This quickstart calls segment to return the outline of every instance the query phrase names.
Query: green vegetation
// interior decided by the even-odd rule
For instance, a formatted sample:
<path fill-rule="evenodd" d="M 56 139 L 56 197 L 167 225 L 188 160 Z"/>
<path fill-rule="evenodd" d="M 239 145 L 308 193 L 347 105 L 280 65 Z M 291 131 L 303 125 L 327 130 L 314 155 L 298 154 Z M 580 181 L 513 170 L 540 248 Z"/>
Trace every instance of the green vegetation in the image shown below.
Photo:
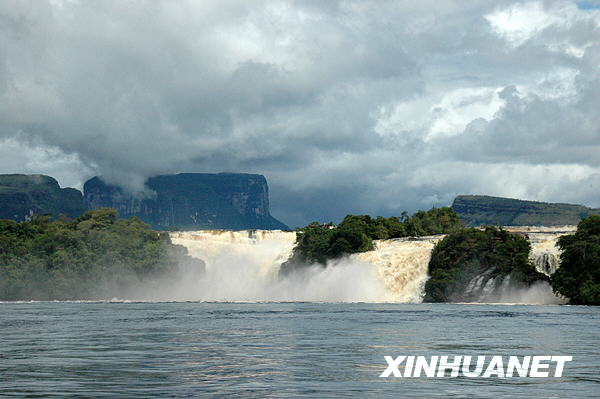
<path fill-rule="evenodd" d="M 546 226 L 561 225 L 575 225 L 582 219 L 592 214 L 600 214 L 600 209 L 592 209 L 581 205 L 537 202 L 506 198 L 475 195 L 460 195 L 455 198 L 452 207 L 467 226 L 475 227 L 485 225 L 516 226 L 529 225 L 533 226 L 542 225 Z"/>
<path fill-rule="evenodd" d="M 551 278 L 551 282 L 554 292 L 569 298 L 571 304 L 600 305 L 600 216 L 593 215 L 587 218 L 579 223 L 575 234 L 559 237 L 558 244 L 562 251 L 560 267 Z"/>
<path fill-rule="evenodd" d="M 449 233 L 461 228 L 462 224 L 455 212 L 449 207 L 443 208 L 434 208 L 428 211 L 419 211 L 410 217 L 404 212 L 400 218 L 396 217 L 385 218 L 381 217 L 373 218 L 367 215 L 347 215 L 339 225 L 335 226 L 331 223 L 322 225 L 317 222 L 312 223 L 297 232 L 297 244 L 291 259 L 282 265 L 282 272 L 286 273 L 296 267 L 317 263 L 325 265 L 327 260 L 338 258 L 344 255 L 359 252 L 365 252 L 373 249 L 373 240 Z"/>
<path fill-rule="evenodd" d="M 425 286 L 425 302 L 471 301 L 469 296 L 478 294 L 467 289 L 470 282 L 475 278 L 481 276 L 480 288 L 493 278 L 493 284 L 500 284 L 505 276 L 510 275 L 511 285 L 520 284 L 528 285 L 538 280 L 547 280 L 546 276 L 537 272 L 528 259 L 530 248 L 529 242 L 523 237 L 495 227 L 488 227 L 483 230 L 472 228 L 467 228 L 448 235 L 435 246 L 429 265 L 429 273 L 430 277 Z"/>
<path fill-rule="evenodd" d="M 61 216 L 55 222 L 48 216 L 35 217 L 32 221 L 18 223 L 11 220 L 0 220 L 0 300 L 109 299 L 115 296 L 122 298 L 125 292 L 146 283 L 160 284 L 161 280 L 177 273 L 181 264 L 201 272 L 204 264 L 187 256 L 185 248 L 171 244 L 168 234 L 153 231 L 138 218 L 117 220 L 117 212 L 113 209 L 105 208 L 94 211 L 89 211 L 73 220 Z"/>

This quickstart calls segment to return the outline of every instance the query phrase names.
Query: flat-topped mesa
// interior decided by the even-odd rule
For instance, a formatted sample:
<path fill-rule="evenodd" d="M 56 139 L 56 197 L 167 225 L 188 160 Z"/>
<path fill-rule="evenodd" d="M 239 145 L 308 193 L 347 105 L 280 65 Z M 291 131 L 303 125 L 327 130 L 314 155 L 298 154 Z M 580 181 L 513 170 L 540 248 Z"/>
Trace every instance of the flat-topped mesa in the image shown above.
<path fill-rule="evenodd" d="M 61 188 L 54 178 L 43 175 L 3 174 L 0 177 L 0 219 L 10 219 L 20 222 L 29 220 L 35 215 L 51 214 L 55 216 L 62 214 L 75 218 L 85 211 L 81 192 L 72 188 Z"/>
<path fill-rule="evenodd" d="M 479 195 L 458 195 L 453 202 L 452 207 L 466 225 L 473 227 L 483 225 L 514 226 L 546 226 L 575 225 L 581 220 L 591 214 L 600 214 L 600 209 L 593 209 L 580 205 L 556 203 L 548 203 Z"/>
<path fill-rule="evenodd" d="M 268 185 L 264 176 L 253 174 L 231 173 L 208 174 L 204 173 L 183 173 L 174 175 L 162 175 L 147 179 L 146 186 L 153 193 L 149 196 L 141 197 L 129 194 L 120 187 L 107 184 L 97 177 L 88 180 L 84 186 L 84 198 L 88 209 L 97 209 L 101 207 L 116 208 L 122 218 L 137 216 L 154 228 L 159 230 L 242 229 L 289 229 L 285 225 L 271 216 L 269 210 Z"/>

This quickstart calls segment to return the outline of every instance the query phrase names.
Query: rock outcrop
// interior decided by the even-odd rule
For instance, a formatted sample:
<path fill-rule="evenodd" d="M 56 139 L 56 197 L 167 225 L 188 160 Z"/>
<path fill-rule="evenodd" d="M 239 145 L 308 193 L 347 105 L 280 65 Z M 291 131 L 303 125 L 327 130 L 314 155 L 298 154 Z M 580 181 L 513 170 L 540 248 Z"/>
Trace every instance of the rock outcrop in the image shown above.
<path fill-rule="evenodd" d="M 61 188 L 56 180 L 50 176 L 40 175 L 4 174 L 0 176 L 0 219 L 10 219 L 21 222 L 29 220 L 35 215 L 51 214 L 55 216 L 62 214 L 72 217 L 78 216 L 85 211 L 81 192 L 72 188 Z"/>
<path fill-rule="evenodd" d="M 97 177 L 88 180 L 84 186 L 84 199 L 88 209 L 97 209 L 101 207 L 111 207 L 117 209 L 121 217 L 137 216 L 154 228 L 160 230 L 176 230 L 227 229 L 231 230 L 252 229 L 289 229 L 285 225 L 271 216 L 269 210 L 268 185 L 264 176 L 253 174 L 229 173 L 212 174 L 196 173 L 183 173 L 174 175 L 164 175 L 153 177 L 147 180 L 146 185 L 151 194 L 135 196 L 127 193 L 119 187 L 107 184 Z"/>

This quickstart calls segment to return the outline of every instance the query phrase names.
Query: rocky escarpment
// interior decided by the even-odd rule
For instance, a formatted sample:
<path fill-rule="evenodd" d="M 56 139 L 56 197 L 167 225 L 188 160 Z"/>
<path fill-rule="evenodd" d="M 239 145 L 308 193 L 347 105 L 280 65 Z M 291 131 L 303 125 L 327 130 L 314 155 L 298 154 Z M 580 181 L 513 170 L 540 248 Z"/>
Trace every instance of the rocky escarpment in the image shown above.
<path fill-rule="evenodd" d="M 484 225 L 513 226 L 550 226 L 575 225 L 581 220 L 591 214 L 600 214 L 600 209 L 593 209 L 581 205 L 537 202 L 506 198 L 475 195 L 460 195 L 455 198 L 452 207 L 466 225 L 474 227 Z"/>
<path fill-rule="evenodd" d="M 137 216 L 156 229 L 162 230 L 241 229 L 289 229 L 285 225 L 271 216 L 269 210 L 268 185 L 264 176 L 253 174 L 224 173 L 218 174 L 190 173 L 157 176 L 147 180 L 146 185 L 151 194 L 134 196 L 119 187 L 107 184 L 97 177 L 88 180 L 84 186 L 84 199 L 88 209 L 97 209 L 101 207 L 116 208 L 122 218 Z"/>
<path fill-rule="evenodd" d="M 29 220 L 35 215 L 51 214 L 56 216 L 63 214 L 73 217 L 79 216 L 85 209 L 81 192 L 72 188 L 61 188 L 54 178 L 44 175 L 0 174 L 0 219 L 10 219 L 21 222 Z"/>

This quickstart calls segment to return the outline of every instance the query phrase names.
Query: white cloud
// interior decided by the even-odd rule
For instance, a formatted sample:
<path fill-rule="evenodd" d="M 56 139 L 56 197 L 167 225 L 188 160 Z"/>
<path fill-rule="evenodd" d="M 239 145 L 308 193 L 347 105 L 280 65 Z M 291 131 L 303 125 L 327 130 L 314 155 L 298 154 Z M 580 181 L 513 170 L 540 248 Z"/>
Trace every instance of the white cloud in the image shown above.
<path fill-rule="evenodd" d="M 531 76 L 531 80 L 523 84 L 517 86 L 518 91 L 524 94 L 533 95 L 549 100 L 571 100 L 576 99 L 578 93 L 576 85 L 576 80 L 579 70 L 574 68 L 560 67 L 556 67 L 558 68 L 545 70 Z"/>
<path fill-rule="evenodd" d="M 573 14 L 572 7 L 557 7 L 551 10 L 546 10 L 542 2 L 534 1 L 513 4 L 505 8 L 499 9 L 485 16 L 486 20 L 490 23 L 491 27 L 495 33 L 506 40 L 510 46 L 515 47 L 519 46 L 552 25 L 567 25 L 572 19 Z"/>
<path fill-rule="evenodd" d="M 505 103 L 498 95 L 500 88 L 478 87 L 480 88 L 465 88 L 457 89 L 445 95 L 439 103 L 433 107 L 431 118 L 434 122 L 431 127 L 430 134 L 425 137 L 430 140 L 438 136 L 451 136 L 463 133 L 468 123 L 478 118 L 491 119 L 494 115 Z"/>
<path fill-rule="evenodd" d="M 578 58 L 583 57 L 586 48 L 593 45 L 594 41 L 592 37 L 586 35 L 582 36 L 578 34 L 581 26 L 596 29 L 600 26 L 600 12 L 596 10 L 582 11 L 575 3 L 567 1 L 527 1 L 513 4 L 503 8 L 499 8 L 484 16 L 495 34 L 504 39 L 510 47 L 515 48 L 523 45 L 529 41 L 546 46 L 549 50 Z"/>
<path fill-rule="evenodd" d="M 479 87 L 463 87 L 444 92 L 438 91 L 390 106 L 382 106 L 374 116 L 378 120 L 374 130 L 382 136 L 407 135 L 414 134 L 429 143 L 439 137 L 448 137 L 462 134 L 469 123 L 478 118 L 491 119 L 498 110 L 503 106 L 505 102 L 497 95 L 501 88 Z"/>
<path fill-rule="evenodd" d="M 57 179 L 63 187 L 71 187 L 82 189 L 84 181 L 81 177 L 94 175 L 92 169 L 82 163 L 77 154 L 66 154 L 57 147 L 47 146 L 41 143 L 30 143 L 11 138 L 0 139 L 0 174 L 47 174 Z"/>

